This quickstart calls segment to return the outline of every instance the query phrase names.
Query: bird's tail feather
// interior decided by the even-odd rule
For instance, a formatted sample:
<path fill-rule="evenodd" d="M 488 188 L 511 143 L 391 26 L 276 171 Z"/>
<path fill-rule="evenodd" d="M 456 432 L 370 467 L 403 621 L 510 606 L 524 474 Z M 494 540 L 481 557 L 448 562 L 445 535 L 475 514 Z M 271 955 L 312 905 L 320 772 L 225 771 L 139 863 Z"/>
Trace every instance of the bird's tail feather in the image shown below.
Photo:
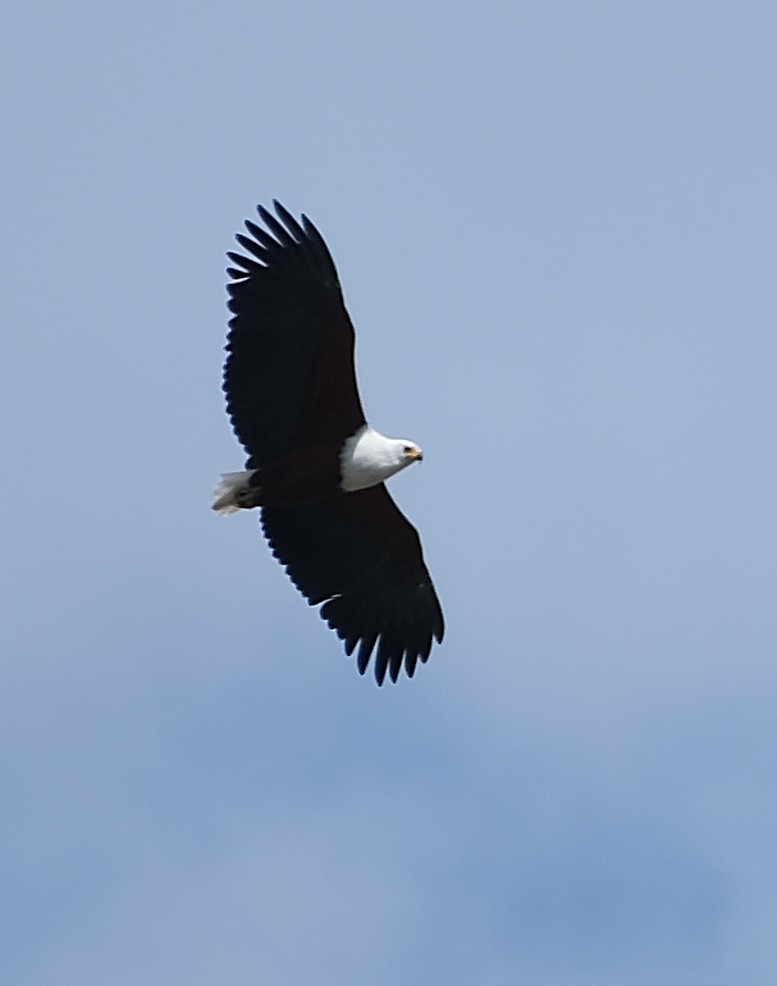
<path fill-rule="evenodd" d="M 259 490 L 251 485 L 251 480 L 258 470 L 246 470 L 244 471 L 222 474 L 221 479 L 214 493 L 213 510 L 222 515 L 229 514 L 258 505 L 255 501 L 248 503 L 246 495 L 250 489 L 254 494 L 258 494 Z"/>

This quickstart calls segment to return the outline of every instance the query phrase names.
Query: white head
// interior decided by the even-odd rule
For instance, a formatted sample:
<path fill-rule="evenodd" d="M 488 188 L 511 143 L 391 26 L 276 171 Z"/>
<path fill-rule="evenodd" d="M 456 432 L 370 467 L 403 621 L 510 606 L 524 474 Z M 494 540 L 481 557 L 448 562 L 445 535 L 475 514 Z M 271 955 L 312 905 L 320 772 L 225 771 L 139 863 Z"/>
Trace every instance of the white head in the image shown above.
<path fill-rule="evenodd" d="M 341 486 L 345 491 L 350 492 L 378 484 L 415 462 L 423 459 L 422 450 L 412 441 L 405 439 L 391 439 L 381 435 L 366 425 L 344 443 L 341 458 Z"/>
<path fill-rule="evenodd" d="M 386 441 L 390 444 L 391 452 L 397 471 L 403 469 L 417 461 L 422 461 L 423 457 L 423 453 L 419 446 L 407 439 L 387 439 Z"/>

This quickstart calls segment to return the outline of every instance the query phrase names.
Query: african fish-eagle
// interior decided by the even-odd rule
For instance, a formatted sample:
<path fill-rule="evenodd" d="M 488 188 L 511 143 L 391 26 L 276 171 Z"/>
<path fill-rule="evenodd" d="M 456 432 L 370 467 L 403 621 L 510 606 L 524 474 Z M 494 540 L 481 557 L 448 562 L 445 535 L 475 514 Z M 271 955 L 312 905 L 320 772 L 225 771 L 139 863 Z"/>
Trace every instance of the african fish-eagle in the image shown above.
<path fill-rule="evenodd" d="M 312 606 L 322 604 L 320 615 L 344 642 L 348 656 L 358 647 L 357 668 L 364 675 L 375 646 L 374 673 L 379 686 L 387 675 L 395 683 L 402 667 L 411 678 L 419 661 L 426 662 L 434 639 L 441 643 L 445 629 L 441 607 L 423 556 L 419 536 L 388 493 L 383 481 L 422 458 L 421 448 L 409 440 L 387 438 L 367 425 L 358 390 L 354 362 L 354 330 L 344 303 L 336 268 L 321 234 L 303 214 L 299 222 L 275 200 L 277 217 L 261 206 L 257 209 L 265 228 L 247 220 L 247 233 L 235 236 L 245 253 L 228 252 L 230 322 L 223 385 L 231 424 L 248 455 L 245 471 L 223 475 L 212 508 L 220 513 L 260 507 L 263 535 L 295 585 Z"/>

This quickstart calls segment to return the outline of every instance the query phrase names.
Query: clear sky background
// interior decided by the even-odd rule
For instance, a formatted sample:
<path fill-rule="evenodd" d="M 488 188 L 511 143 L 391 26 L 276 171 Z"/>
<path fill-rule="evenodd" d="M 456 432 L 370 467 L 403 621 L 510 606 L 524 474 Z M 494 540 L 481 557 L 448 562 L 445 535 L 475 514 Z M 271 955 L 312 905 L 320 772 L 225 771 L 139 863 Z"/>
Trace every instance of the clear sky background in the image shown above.
<path fill-rule="evenodd" d="M 6 11 L 2 33 L 2 429 L 0 766 L 0 980 L 14 986 L 256 986 L 443 984 L 454 986 L 748 986 L 773 982 L 777 958 L 777 332 L 777 5 L 769 2 L 412 2 L 32 3 Z M 372 424 L 423 444 L 426 461 L 392 482 L 393 494 L 418 528 L 447 614 L 448 638 L 413 680 L 380 689 L 364 678 L 268 554 L 253 514 L 221 521 L 208 510 L 218 473 L 243 466 L 219 393 L 225 328 L 224 253 L 255 204 L 275 197 L 316 221 L 332 247 L 358 334 L 359 378 Z"/>

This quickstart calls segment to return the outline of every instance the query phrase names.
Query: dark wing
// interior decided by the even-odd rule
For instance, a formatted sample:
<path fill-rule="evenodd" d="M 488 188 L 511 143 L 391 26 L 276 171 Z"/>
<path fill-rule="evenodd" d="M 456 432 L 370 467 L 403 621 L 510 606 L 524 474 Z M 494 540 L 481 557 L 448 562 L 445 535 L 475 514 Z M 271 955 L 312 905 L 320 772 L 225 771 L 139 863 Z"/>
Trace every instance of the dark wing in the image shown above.
<path fill-rule="evenodd" d="M 340 444 L 366 422 L 356 384 L 354 364 L 354 331 L 344 304 L 335 265 L 320 233 L 304 215 L 299 223 L 279 202 L 274 203 L 278 219 L 259 205 L 258 210 L 266 230 L 247 220 L 245 225 L 250 235 L 238 234 L 236 238 L 249 256 L 229 252 L 228 257 L 238 268 L 228 268 L 231 318 L 224 375 L 227 410 L 237 437 L 248 453 L 247 469 L 263 466 L 293 448 L 323 440 Z"/>
<path fill-rule="evenodd" d="M 414 674 L 418 660 L 427 661 L 434 639 L 441 643 L 444 631 L 443 613 L 424 560 L 419 535 L 395 504 L 383 484 L 363 490 L 300 505 L 263 508 L 262 527 L 276 557 L 284 564 L 291 579 L 312 605 L 324 602 L 320 615 L 345 643 L 346 654 L 352 654 L 358 643 L 357 668 L 363 675 L 377 643 L 374 672 L 379 685 L 387 674 L 395 682 L 403 665 L 409 678 Z"/>

